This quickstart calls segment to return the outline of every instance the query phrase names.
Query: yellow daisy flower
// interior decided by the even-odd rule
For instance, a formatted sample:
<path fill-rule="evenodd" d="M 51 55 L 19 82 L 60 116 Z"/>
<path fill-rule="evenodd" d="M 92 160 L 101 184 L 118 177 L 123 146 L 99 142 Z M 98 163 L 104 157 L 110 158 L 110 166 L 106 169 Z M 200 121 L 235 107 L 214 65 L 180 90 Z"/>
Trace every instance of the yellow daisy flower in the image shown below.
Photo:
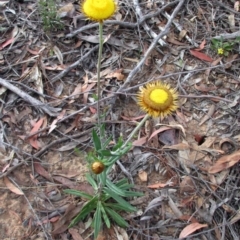
<path fill-rule="evenodd" d="M 85 0 L 82 5 L 81 8 L 83 13 L 89 18 L 96 21 L 100 22 L 109 18 L 115 13 L 117 6 L 114 0 Z"/>
<path fill-rule="evenodd" d="M 144 87 L 140 87 L 138 94 L 138 103 L 142 110 L 148 113 L 148 115 L 152 116 L 153 117 L 159 117 L 159 115 L 162 119 L 168 115 L 172 114 L 177 108 L 177 101 L 178 95 L 175 89 L 171 88 L 170 85 L 160 82 L 162 81 L 157 81 L 155 82 L 146 84 L 146 86 Z"/>

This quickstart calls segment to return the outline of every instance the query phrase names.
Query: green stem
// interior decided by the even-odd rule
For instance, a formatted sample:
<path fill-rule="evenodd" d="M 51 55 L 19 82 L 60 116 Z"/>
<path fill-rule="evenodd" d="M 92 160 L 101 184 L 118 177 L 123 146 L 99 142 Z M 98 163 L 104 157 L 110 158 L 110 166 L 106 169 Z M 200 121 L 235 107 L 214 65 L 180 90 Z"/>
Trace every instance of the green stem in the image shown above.
<path fill-rule="evenodd" d="M 122 147 L 123 150 L 129 142 L 130 142 L 132 138 L 136 133 L 142 126 L 146 121 L 149 117 L 149 116 L 147 113 L 145 116 L 141 121 L 135 128 L 131 133 L 126 141 Z"/>
<path fill-rule="evenodd" d="M 103 43 L 103 23 L 101 20 L 99 23 L 99 51 L 98 55 L 97 72 L 97 95 L 98 99 L 97 106 L 98 124 L 98 126 L 101 133 L 100 126 L 101 128 L 100 108 L 100 98 L 101 100 L 100 91 L 100 78 L 101 62 L 102 55 Z"/>

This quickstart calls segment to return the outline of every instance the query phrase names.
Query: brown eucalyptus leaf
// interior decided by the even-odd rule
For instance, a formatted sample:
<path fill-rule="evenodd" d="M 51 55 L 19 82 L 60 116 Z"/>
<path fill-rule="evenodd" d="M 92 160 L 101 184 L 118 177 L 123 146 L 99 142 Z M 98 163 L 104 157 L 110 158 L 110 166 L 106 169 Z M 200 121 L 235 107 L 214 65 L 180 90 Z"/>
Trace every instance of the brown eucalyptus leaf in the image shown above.
<path fill-rule="evenodd" d="M 18 195 L 24 195 L 24 194 L 21 189 L 20 189 L 11 182 L 8 178 L 9 177 L 4 177 L 4 182 L 7 188 L 14 193 Z"/>
<path fill-rule="evenodd" d="M 199 229 L 204 228 L 202 227 L 206 227 L 209 225 L 205 224 L 201 224 L 197 222 L 196 223 L 192 223 L 185 227 L 181 232 L 179 238 L 184 238 L 188 236 Z"/>

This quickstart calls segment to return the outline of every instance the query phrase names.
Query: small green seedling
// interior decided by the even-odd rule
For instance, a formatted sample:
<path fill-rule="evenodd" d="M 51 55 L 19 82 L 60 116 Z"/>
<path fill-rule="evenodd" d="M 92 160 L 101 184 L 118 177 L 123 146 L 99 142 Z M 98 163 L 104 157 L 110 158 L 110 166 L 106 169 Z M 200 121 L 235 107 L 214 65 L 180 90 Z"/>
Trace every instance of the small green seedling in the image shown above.
<path fill-rule="evenodd" d="M 235 44 L 236 44 L 240 42 L 240 38 L 239 37 L 234 40 L 228 41 L 224 41 L 223 38 L 219 39 L 214 39 L 214 38 L 211 40 L 212 44 L 212 46 L 211 44 L 212 49 L 216 50 L 219 55 L 228 56 L 229 54 L 233 49 Z"/>
<path fill-rule="evenodd" d="M 57 14 L 57 9 L 56 2 L 53 0 L 40 0 L 38 6 L 39 4 L 39 12 L 43 25 L 44 31 L 48 31 L 61 30 L 63 29 L 63 25 L 60 20 L 60 19 Z"/>

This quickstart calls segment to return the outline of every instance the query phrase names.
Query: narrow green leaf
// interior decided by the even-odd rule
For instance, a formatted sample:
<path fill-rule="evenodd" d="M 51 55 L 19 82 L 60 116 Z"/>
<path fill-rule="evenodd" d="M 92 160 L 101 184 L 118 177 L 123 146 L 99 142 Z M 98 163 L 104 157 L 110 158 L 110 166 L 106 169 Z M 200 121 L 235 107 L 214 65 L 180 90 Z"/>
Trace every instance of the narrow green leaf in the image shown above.
<path fill-rule="evenodd" d="M 118 156 L 118 154 L 113 154 L 110 150 L 102 149 L 104 150 L 101 149 L 97 151 L 99 152 L 98 153 L 104 157 L 105 156 Z"/>
<path fill-rule="evenodd" d="M 93 128 L 92 133 L 93 141 L 96 151 L 100 150 L 101 148 L 101 142 L 99 137 L 94 129 Z"/>
<path fill-rule="evenodd" d="M 131 188 L 134 187 L 134 184 L 129 184 L 127 179 L 126 178 L 122 179 L 125 181 L 121 181 L 121 179 L 119 182 L 115 183 L 114 184 L 118 187 L 123 190 L 126 190 Z"/>
<path fill-rule="evenodd" d="M 84 192 L 76 190 L 71 189 L 67 189 L 62 191 L 65 193 L 66 193 L 74 195 L 85 198 L 90 200 L 91 198 L 92 200 L 93 196 Z"/>
<path fill-rule="evenodd" d="M 106 170 L 105 170 L 100 174 L 98 176 L 99 178 L 102 186 L 105 187 L 106 183 L 107 175 L 106 174 Z"/>
<path fill-rule="evenodd" d="M 106 212 L 104 208 L 104 207 L 100 201 L 100 209 L 101 207 L 102 216 L 107 227 L 110 228 L 111 224 Z"/>
<path fill-rule="evenodd" d="M 125 197 L 125 194 L 123 190 L 122 190 L 114 184 L 107 178 L 106 181 L 106 186 L 116 194 L 121 196 Z"/>
<path fill-rule="evenodd" d="M 85 204 L 80 212 L 71 222 L 69 226 L 69 228 L 75 225 L 80 221 L 84 219 L 89 213 L 97 207 L 97 196 L 96 196 L 93 198 Z"/>
<path fill-rule="evenodd" d="M 98 201 L 96 212 L 95 212 L 93 221 L 94 235 L 94 239 L 97 239 L 99 233 L 101 229 L 102 224 L 101 209 L 101 203 L 102 202 Z"/>
<path fill-rule="evenodd" d="M 93 189 L 96 190 L 98 189 L 98 186 L 96 182 L 92 177 L 90 174 L 86 174 L 86 178 L 88 182 L 92 185 Z"/>
<path fill-rule="evenodd" d="M 115 186 L 116 184 L 119 188 L 121 185 L 127 184 L 125 183 L 128 183 L 128 179 L 126 178 L 122 178 L 122 179 L 115 183 Z"/>
<path fill-rule="evenodd" d="M 136 208 L 132 206 L 126 201 L 121 197 L 116 194 L 116 193 L 111 190 L 107 188 L 104 188 L 104 192 L 105 192 L 121 205 L 125 207 L 126 211 L 130 211 L 132 212 L 136 211 Z"/>
<path fill-rule="evenodd" d="M 111 141 L 112 139 L 111 135 L 104 143 L 102 147 L 102 149 L 106 149 Z"/>
<path fill-rule="evenodd" d="M 111 217 L 119 226 L 124 228 L 128 226 L 128 224 L 120 215 L 110 208 L 106 207 L 105 208 L 106 211 Z"/>
<path fill-rule="evenodd" d="M 104 203 L 104 206 L 109 207 L 115 210 L 120 211 L 131 212 L 133 211 L 127 211 L 125 207 L 126 206 L 123 206 L 117 203 Z"/>
<path fill-rule="evenodd" d="M 119 149 L 120 149 L 123 144 L 123 139 L 121 136 L 118 140 L 117 144 L 111 149 L 114 151 L 115 151 Z"/>

